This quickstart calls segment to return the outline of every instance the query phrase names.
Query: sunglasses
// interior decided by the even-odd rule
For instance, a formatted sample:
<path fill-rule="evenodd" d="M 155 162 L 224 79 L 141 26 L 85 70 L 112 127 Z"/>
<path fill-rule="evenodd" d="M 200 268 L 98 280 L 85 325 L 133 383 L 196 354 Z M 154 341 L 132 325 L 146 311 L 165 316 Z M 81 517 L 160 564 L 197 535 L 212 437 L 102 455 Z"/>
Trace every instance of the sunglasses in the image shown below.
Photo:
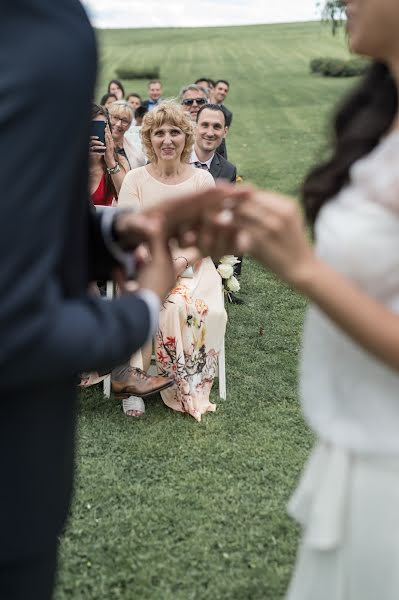
<path fill-rule="evenodd" d="M 193 99 L 186 99 L 182 100 L 182 104 L 186 106 L 192 106 L 196 101 L 197 105 L 204 105 L 209 102 L 208 101 L 206 98 L 197 98 Z"/>

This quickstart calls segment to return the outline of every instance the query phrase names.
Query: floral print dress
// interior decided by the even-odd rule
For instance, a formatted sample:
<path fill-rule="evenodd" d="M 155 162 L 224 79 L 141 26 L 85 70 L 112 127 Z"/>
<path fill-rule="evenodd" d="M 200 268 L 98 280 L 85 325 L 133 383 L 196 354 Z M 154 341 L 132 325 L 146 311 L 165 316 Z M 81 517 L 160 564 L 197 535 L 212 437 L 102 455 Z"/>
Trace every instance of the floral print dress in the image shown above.
<path fill-rule="evenodd" d="M 158 372 L 163 375 L 174 374 L 176 384 L 160 393 L 166 405 L 176 411 L 188 413 L 200 422 L 203 413 L 216 411 L 216 407 L 209 399 L 213 382 L 217 373 L 218 357 L 223 344 L 227 319 L 224 303 L 222 280 L 210 258 L 204 258 L 195 265 L 193 278 L 178 278 L 176 285 L 164 302 L 160 313 L 159 328 L 155 337 L 155 347 Z M 173 197 L 207 189 L 215 185 L 212 176 L 206 171 L 193 168 L 193 176 L 181 184 L 167 185 L 150 176 L 145 166 L 131 171 L 126 175 L 119 195 L 118 206 L 144 209 Z"/>
<path fill-rule="evenodd" d="M 223 342 L 227 318 L 224 306 L 221 279 L 211 259 L 206 258 L 197 266 L 193 279 L 179 278 L 176 286 L 165 301 L 160 314 L 159 329 L 155 338 L 155 347 L 158 372 L 163 375 L 174 374 L 176 385 L 160 393 L 164 403 L 174 410 L 188 413 L 199 421 L 204 413 L 215 410 L 216 406 L 209 400 L 212 385 L 217 372 L 218 358 Z"/>

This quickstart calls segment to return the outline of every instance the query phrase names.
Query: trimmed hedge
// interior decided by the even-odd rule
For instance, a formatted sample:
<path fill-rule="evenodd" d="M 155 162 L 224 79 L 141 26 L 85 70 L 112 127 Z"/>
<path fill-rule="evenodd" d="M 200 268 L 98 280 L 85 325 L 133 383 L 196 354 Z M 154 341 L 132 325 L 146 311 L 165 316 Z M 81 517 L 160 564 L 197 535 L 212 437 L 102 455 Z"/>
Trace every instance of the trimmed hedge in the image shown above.
<path fill-rule="evenodd" d="M 132 67 L 128 66 L 120 66 L 115 70 L 116 76 L 120 79 L 124 80 L 143 79 L 160 79 L 160 70 L 159 66 Z"/>
<path fill-rule="evenodd" d="M 329 77 L 350 77 L 364 75 L 368 69 L 370 64 L 369 59 L 358 57 L 347 60 L 332 58 L 315 58 L 310 63 L 310 69 L 312 73 L 318 74 Z"/>

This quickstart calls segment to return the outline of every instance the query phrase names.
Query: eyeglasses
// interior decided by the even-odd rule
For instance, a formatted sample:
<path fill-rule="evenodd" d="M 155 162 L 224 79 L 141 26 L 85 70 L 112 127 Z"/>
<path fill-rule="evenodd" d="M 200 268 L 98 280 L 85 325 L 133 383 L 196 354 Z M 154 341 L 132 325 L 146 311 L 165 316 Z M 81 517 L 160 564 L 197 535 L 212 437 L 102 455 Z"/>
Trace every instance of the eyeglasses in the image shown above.
<path fill-rule="evenodd" d="M 207 98 L 206 98 L 200 97 L 202 98 L 188 99 L 184 99 L 182 100 L 182 104 L 186 106 L 192 106 L 196 101 L 197 105 L 204 105 L 209 102 L 208 101 Z"/>
<path fill-rule="evenodd" d="M 111 121 L 114 124 L 116 124 L 119 120 L 124 127 L 128 127 L 130 125 L 130 121 L 128 119 L 115 116 L 116 115 L 110 115 Z"/>

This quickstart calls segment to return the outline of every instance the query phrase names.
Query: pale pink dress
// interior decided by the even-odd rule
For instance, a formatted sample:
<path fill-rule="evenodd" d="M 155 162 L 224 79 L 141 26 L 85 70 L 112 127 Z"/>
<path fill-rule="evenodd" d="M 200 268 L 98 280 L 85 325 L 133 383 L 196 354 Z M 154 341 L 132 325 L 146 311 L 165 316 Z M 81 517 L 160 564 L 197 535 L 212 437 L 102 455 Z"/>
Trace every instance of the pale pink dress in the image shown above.
<path fill-rule="evenodd" d="M 217 372 L 218 357 L 224 340 L 227 318 L 224 303 L 222 281 L 210 257 L 201 260 L 194 270 L 194 278 L 179 277 L 175 287 L 165 301 L 160 313 L 159 329 L 155 337 L 155 349 L 158 373 L 163 374 L 171 374 L 175 375 L 176 385 L 160 393 L 164 403 L 174 410 L 188 413 L 200 422 L 202 414 L 216 410 L 216 405 L 210 402 L 209 397 L 213 382 Z M 131 206 L 137 209 L 147 208 L 170 198 L 203 190 L 215 186 L 214 181 L 209 172 L 193 168 L 193 176 L 181 184 L 169 185 L 160 182 L 150 175 L 146 166 L 127 172 L 119 195 L 118 206 L 123 207 Z"/>

